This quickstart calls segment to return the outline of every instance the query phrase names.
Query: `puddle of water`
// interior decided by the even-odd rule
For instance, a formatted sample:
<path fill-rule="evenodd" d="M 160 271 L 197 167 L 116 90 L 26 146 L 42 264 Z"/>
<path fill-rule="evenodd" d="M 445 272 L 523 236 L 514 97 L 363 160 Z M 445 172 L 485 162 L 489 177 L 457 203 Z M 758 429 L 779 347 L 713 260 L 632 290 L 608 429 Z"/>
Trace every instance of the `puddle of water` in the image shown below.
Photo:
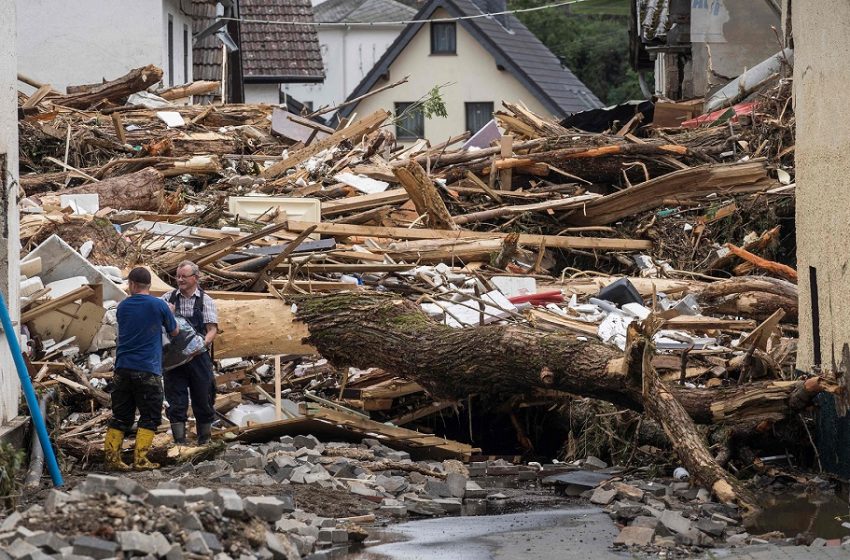
<path fill-rule="evenodd" d="M 586 560 L 590 558 L 604 560 L 621 560 L 629 557 L 613 552 L 607 547 L 618 532 L 608 515 L 598 508 L 586 507 L 569 508 L 475 517 L 440 518 L 414 521 L 397 525 L 374 537 L 384 543 L 349 556 L 350 560 L 469 560 L 514 560 L 518 558 L 534 558 L 538 560 Z"/>
<path fill-rule="evenodd" d="M 841 526 L 842 522 L 850 520 L 850 505 L 834 494 L 817 494 L 813 495 L 788 493 L 789 494 L 768 494 L 763 503 L 763 511 L 748 530 L 752 534 L 766 533 L 772 531 L 782 531 L 787 537 L 794 537 L 801 533 L 807 533 L 813 536 L 828 539 L 841 538 L 850 534 L 850 530 Z"/>

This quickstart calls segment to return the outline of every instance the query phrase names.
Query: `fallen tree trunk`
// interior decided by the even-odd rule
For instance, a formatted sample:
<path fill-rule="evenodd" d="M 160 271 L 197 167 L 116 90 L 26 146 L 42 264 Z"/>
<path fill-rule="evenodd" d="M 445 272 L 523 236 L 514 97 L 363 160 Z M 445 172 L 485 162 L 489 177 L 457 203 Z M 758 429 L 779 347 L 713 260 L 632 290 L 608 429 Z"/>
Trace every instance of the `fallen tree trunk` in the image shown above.
<path fill-rule="evenodd" d="M 363 292 L 350 292 L 323 296 L 292 296 L 298 307 L 297 317 L 306 323 L 310 336 L 306 341 L 337 366 L 379 367 L 414 380 L 442 400 L 462 400 L 473 394 L 504 399 L 543 388 L 604 400 L 619 406 L 643 412 L 644 404 L 641 384 L 631 375 L 622 352 L 596 341 L 579 340 L 573 335 L 545 332 L 518 325 L 496 325 L 462 329 L 454 329 L 434 322 L 411 303 L 397 296 Z M 724 422 L 733 424 L 774 422 L 808 406 L 813 396 L 824 389 L 824 385 L 812 384 L 806 387 L 802 381 L 769 381 L 711 389 L 670 385 L 669 390 L 695 422 L 707 424 Z M 545 369 L 552 375 L 540 376 Z M 791 394 L 800 397 L 790 401 Z"/>
<path fill-rule="evenodd" d="M 314 349 L 300 342 L 307 334 L 304 324 L 294 322 L 291 306 L 278 299 L 269 298 L 254 300 L 216 300 L 220 333 L 215 342 L 215 358 L 219 358 L 280 354 L 313 354 Z"/>
<path fill-rule="evenodd" d="M 118 210 L 158 211 L 162 206 L 164 199 L 164 175 L 154 168 L 149 167 L 137 172 L 79 186 L 40 195 L 39 199 L 64 195 L 95 193 L 99 195 L 99 203 L 101 208 L 109 207 Z"/>
<path fill-rule="evenodd" d="M 651 317 L 641 325 L 632 322 L 629 328 L 629 337 L 632 345 L 627 349 L 627 361 L 631 363 L 629 369 L 634 373 L 636 363 L 640 363 L 644 405 L 648 415 L 659 423 L 663 428 L 683 464 L 696 480 L 709 488 L 723 503 L 735 503 L 743 509 L 744 516 L 758 511 L 755 497 L 741 482 L 733 478 L 715 461 L 691 418 L 667 386 L 663 384 L 651 363 L 653 353 L 651 340 L 661 321 Z"/>

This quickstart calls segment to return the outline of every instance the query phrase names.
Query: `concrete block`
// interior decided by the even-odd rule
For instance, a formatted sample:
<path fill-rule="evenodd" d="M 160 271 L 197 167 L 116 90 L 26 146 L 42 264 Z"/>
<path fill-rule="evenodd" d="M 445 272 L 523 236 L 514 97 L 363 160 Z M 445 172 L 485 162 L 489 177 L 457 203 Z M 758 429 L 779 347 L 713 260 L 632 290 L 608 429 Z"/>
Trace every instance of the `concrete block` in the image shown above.
<path fill-rule="evenodd" d="M 727 526 L 726 523 L 705 518 L 701 518 L 696 522 L 695 527 L 699 530 L 713 537 L 721 537 Z"/>
<path fill-rule="evenodd" d="M 133 479 L 126 477 L 117 477 L 114 489 L 118 492 L 127 496 L 142 496 L 146 494 L 147 490 Z"/>
<path fill-rule="evenodd" d="M 192 531 L 197 530 L 202 531 L 204 528 L 203 524 L 197 514 L 190 512 L 186 512 L 181 516 L 179 521 L 179 525 L 182 529 Z"/>
<path fill-rule="evenodd" d="M 387 476 L 380 473 L 375 479 L 375 483 L 389 493 L 395 495 L 407 491 L 409 485 L 406 479 L 401 476 Z"/>
<path fill-rule="evenodd" d="M 267 549 L 271 552 L 273 560 L 297 560 L 301 557 L 299 551 L 286 534 L 277 534 L 267 531 L 265 542 Z"/>
<path fill-rule="evenodd" d="M 204 541 L 209 549 L 215 554 L 223 551 L 224 550 L 223 546 L 216 535 L 210 532 L 199 531 L 201 537 Z"/>
<path fill-rule="evenodd" d="M 348 543 L 348 533 L 343 529 L 338 529 L 334 528 L 332 529 L 322 529 L 319 531 L 318 540 L 324 542 L 337 544 Z"/>
<path fill-rule="evenodd" d="M 587 456 L 582 462 L 582 467 L 586 469 L 593 470 L 599 470 L 607 468 L 608 464 L 600 459 L 594 456 Z"/>
<path fill-rule="evenodd" d="M 632 522 L 631 526 L 644 527 L 652 528 L 653 530 L 657 529 L 660 523 L 658 519 L 654 517 L 650 516 L 637 516 Z"/>
<path fill-rule="evenodd" d="M 245 512 L 244 507 L 244 502 L 237 492 L 232 489 L 226 488 L 222 488 L 217 490 L 217 496 L 216 501 L 220 507 L 224 516 L 236 518 L 243 516 Z"/>
<path fill-rule="evenodd" d="M 301 521 L 294 519 L 290 519 L 282 518 L 276 522 L 275 526 L 276 532 L 296 532 L 300 529 L 307 526 L 307 524 Z"/>
<path fill-rule="evenodd" d="M 463 499 L 465 497 L 467 477 L 459 473 L 449 472 L 445 481 L 449 489 L 451 497 Z"/>
<path fill-rule="evenodd" d="M 18 511 L 14 511 L 6 517 L 0 525 L 0 533 L 8 532 L 14 530 L 17 525 L 23 520 L 22 515 Z"/>
<path fill-rule="evenodd" d="M 244 499 L 243 501 L 246 513 L 253 515 L 269 522 L 277 522 L 287 510 L 292 511 L 292 508 L 288 508 L 286 503 L 275 497 L 265 496 L 252 496 Z"/>
<path fill-rule="evenodd" d="M 645 546 L 651 543 L 655 534 L 655 530 L 647 527 L 641 527 L 632 525 L 623 528 L 613 542 L 615 545 L 632 546 Z"/>
<path fill-rule="evenodd" d="M 450 514 L 461 513 L 462 509 L 462 502 L 460 498 L 439 498 L 434 500 L 434 502 L 442 507 L 446 513 Z"/>
<path fill-rule="evenodd" d="M 73 553 L 77 555 L 88 556 L 96 560 L 101 560 L 114 557 L 118 549 L 118 545 L 114 542 L 86 535 L 75 538 L 73 544 Z"/>
<path fill-rule="evenodd" d="M 611 486 L 617 491 L 617 496 L 621 499 L 629 500 L 637 502 L 641 502 L 644 497 L 644 491 L 632 485 L 620 482 L 616 482 Z"/>
<path fill-rule="evenodd" d="M 172 547 L 170 541 L 160 532 L 156 531 L 148 535 L 151 537 L 154 548 L 154 552 L 157 556 L 164 557 L 168 554 Z"/>
<path fill-rule="evenodd" d="M 320 443 L 316 437 L 312 435 L 298 435 L 293 438 L 292 445 L 298 448 L 302 448 L 313 449 L 317 447 Z"/>
<path fill-rule="evenodd" d="M 611 504 L 617 496 L 617 490 L 613 489 L 605 489 L 601 487 L 597 487 L 593 492 L 590 498 L 590 502 L 597 505 L 605 506 Z"/>
<path fill-rule="evenodd" d="M 153 506 L 165 506 L 173 508 L 180 508 L 184 506 L 186 502 L 186 498 L 183 491 L 176 489 L 162 489 L 159 488 L 150 490 L 146 498 L 146 502 Z"/>
<path fill-rule="evenodd" d="M 429 495 L 435 497 L 451 497 L 452 493 L 451 489 L 447 483 L 441 480 L 429 478 L 426 481 L 424 490 Z"/>
<path fill-rule="evenodd" d="M 465 490 L 464 497 L 468 499 L 477 499 L 486 498 L 488 492 L 484 489 L 476 482 L 471 480 L 467 480 L 465 486 Z"/>
<path fill-rule="evenodd" d="M 69 542 L 55 533 L 50 531 L 46 532 L 42 531 L 26 539 L 26 542 L 45 551 L 52 553 L 58 553 L 64 548 L 69 546 Z"/>
<path fill-rule="evenodd" d="M 410 455 L 408 452 L 392 450 L 383 455 L 388 459 L 394 461 L 402 462 L 410 460 Z"/>
<path fill-rule="evenodd" d="M 90 495 L 102 493 L 110 494 L 114 492 L 119 477 L 92 473 L 87 476 L 84 482 L 80 485 L 80 489 L 85 493 Z"/>
<path fill-rule="evenodd" d="M 122 551 L 126 553 L 143 555 L 152 554 L 156 554 L 157 550 L 157 543 L 155 538 L 149 535 L 136 531 L 118 531 L 115 535 L 118 543 Z"/>
<path fill-rule="evenodd" d="M 691 521 L 684 517 L 679 512 L 667 510 L 661 514 L 660 521 L 665 527 L 674 533 L 682 535 L 689 535 L 693 529 Z"/>
<path fill-rule="evenodd" d="M 208 545 L 206 540 L 202 534 L 202 532 L 197 530 L 189 533 L 186 540 L 185 547 L 188 552 L 199 555 L 210 556 L 212 555 L 212 551 Z"/>
<path fill-rule="evenodd" d="M 27 542 L 20 538 L 13 541 L 9 546 L 5 548 L 5 552 L 12 558 L 16 560 L 30 560 L 33 555 L 41 552 L 37 547 Z"/>
<path fill-rule="evenodd" d="M 188 488 L 184 493 L 186 502 L 190 503 L 195 502 L 202 502 L 213 503 L 215 500 L 215 494 L 213 490 L 205 487 Z"/>

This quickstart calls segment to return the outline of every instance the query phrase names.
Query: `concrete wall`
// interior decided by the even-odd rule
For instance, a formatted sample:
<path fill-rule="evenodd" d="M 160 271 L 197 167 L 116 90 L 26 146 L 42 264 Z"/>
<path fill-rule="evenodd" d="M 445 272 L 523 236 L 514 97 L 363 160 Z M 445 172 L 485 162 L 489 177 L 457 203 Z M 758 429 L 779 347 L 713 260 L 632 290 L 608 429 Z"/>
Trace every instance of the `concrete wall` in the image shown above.
<path fill-rule="evenodd" d="M 318 32 L 326 78 L 322 84 L 283 84 L 283 90 L 301 102 L 312 102 L 314 108 L 336 105 L 344 101 L 376 63 L 405 26 L 390 26 L 350 27 L 342 26 L 321 26 Z"/>
<path fill-rule="evenodd" d="M 521 101 L 533 111 L 545 116 L 551 115 L 529 90 L 507 71 L 498 70 L 494 58 L 458 23 L 457 28 L 456 56 L 431 56 L 430 51 L 430 28 L 425 24 L 390 67 L 389 81 L 393 82 L 407 76 L 411 77 L 407 83 L 367 98 L 357 105 L 356 111 L 361 117 L 382 108 L 393 112 L 395 102 L 413 102 L 425 95 L 435 86 L 450 84 L 442 88 L 441 93 L 447 108 L 448 118 L 425 119 L 425 136 L 434 144 L 465 131 L 465 102 L 493 102 L 496 110 L 500 109 L 503 99 L 512 102 Z M 443 10 L 438 10 L 433 17 L 438 18 L 450 16 Z M 374 88 L 386 85 L 386 81 L 380 80 Z"/>
<path fill-rule="evenodd" d="M 13 321 L 19 318 L 18 269 L 20 247 L 17 204 L 18 150 L 17 105 L 15 6 L 13 0 L 0 0 L 0 170 L 3 174 L 0 184 L 3 188 L 0 199 L 0 285 L 4 298 L 9 305 Z M 20 397 L 20 387 L 12 357 L 7 343 L 3 339 L 0 343 L 0 425 L 6 424 L 18 415 L 18 404 Z"/>
<path fill-rule="evenodd" d="M 714 92 L 729 81 L 722 77 L 733 78 L 781 50 L 780 42 L 772 28 L 781 29 L 780 16 L 763 0 L 713 0 L 702 2 L 693 2 L 691 16 L 692 58 L 693 62 L 692 89 L 686 95 L 704 96 Z M 711 69 L 717 74 L 712 76 Z"/>
<path fill-rule="evenodd" d="M 187 23 L 191 34 L 191 19 L 180 11 L 178 0 L 16 0 L 18 32 L 18 71 L 43 82 L 48 82 L 61 91 L 68 85 L 91 83 L 117 78 L 127 73 L 130 69 L 150 64 L 160 66 L 166 74 L 163 79 L 164 84 L 169 84 L 167 31 L 169 14 L 173 16 L 174 42 L 174 84 L 180 84 L 191 80 L 191 41 L 189 51 L 189 76 L 184 75 L 182 26 Z"/>
<path fill-rule="evenodd" d="M 798 368 L 809 371 L 815 364 L 814 332 L 820 330 L 822 363 L 825 368 L 842 368 L 846 373 L 850 368 L 845 352 L 850 342 L 850 252 L 847 241 L 850 237 L 850 179 L 847 171 L 850 166 L 850 125 L 848 121 L 846 84 L 850 83 L 850 68 L 845 57 L 850 50 L 850 4 L 845 0 L 795 0 L 793 4 L 793 29 L 795 49 L 794 83 L 797 136 L 795 157 L 797 190 L 796 213 L 800 300 Z M 816 269 L 819 313 L 819 321 L 813 319 L 809 268 Z M 850 383 L 850 374 L 845 373 L 845 380 Z"/>

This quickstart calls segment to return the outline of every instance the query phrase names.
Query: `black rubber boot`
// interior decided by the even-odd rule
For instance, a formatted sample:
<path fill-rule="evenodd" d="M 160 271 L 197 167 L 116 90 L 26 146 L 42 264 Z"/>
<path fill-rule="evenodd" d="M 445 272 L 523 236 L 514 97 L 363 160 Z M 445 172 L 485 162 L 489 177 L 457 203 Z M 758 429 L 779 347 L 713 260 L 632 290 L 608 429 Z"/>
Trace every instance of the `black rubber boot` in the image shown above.
<path fill-rule="evenodd" d="M 203 445 L 209 443 L 211 439 L 211 432 L 212 424 L 197 424 L 197 428 L 198 444 Z"/>
<path fill-rule="evenodd" d="M 171 428 L 173 439 L 175 444 L 184 445 L 186 444 L 186 439 L 185 422 L 171 422 Z"/>

